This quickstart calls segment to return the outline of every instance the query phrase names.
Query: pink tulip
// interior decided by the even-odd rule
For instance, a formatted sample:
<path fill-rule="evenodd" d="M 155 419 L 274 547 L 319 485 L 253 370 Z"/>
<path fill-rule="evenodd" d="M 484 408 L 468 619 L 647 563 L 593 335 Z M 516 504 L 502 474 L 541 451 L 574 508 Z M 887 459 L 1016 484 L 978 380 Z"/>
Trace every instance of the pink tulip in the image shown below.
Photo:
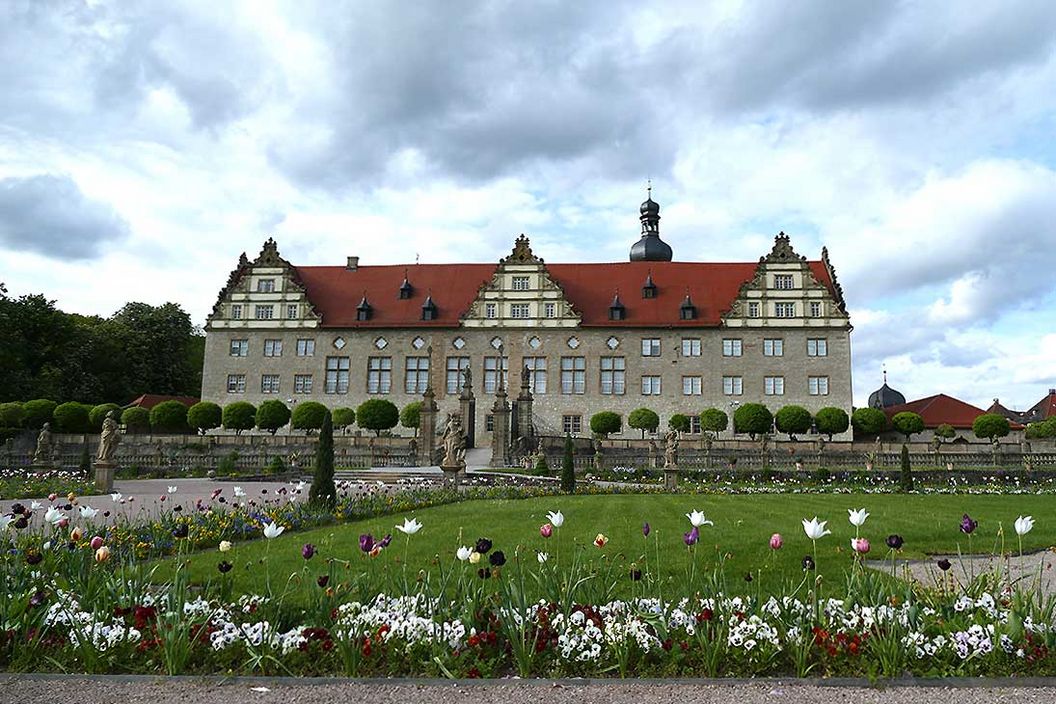
<path fill-rule="evenodd" d="M 553 527 L 549 522 L 540 526 L 540 533 L 542 537 L 547 538 L 552 537 Z"/>
<path fill-rule="evenodd" d="M 57 494 L 56 493 L 53 493 L 49 494 L 48 499 L 50 502 L 54 502 L 57 498 Z"/>
<path fill-rule="evenodd" d="M 780 533 L 775 533 L 770 537 L 769 544 L 770 548 L 774 550 L 778 550 L 782 547 L 783 543 L 783 539 Z"/>
<path fill-rule="evenodd" d="M 852 549 L 859 554 L 867 554 L 870 550 L 870 545 L 868 540 L 864 538 L 852 538 L 851 543 Z"/>
<path fill-rule="evenodd" d="M 69 520 L 65 518 L 63 518 L 58 522 L 57 526 L 60 528 L 66 528 L 69 524 Z"/>
<path fill-rule="evenodd" d="M 94 536 L 91 540 L 90 544 L 93 551 L 97 550 L 104 545 L 104 539 L 100 536 Z"/>

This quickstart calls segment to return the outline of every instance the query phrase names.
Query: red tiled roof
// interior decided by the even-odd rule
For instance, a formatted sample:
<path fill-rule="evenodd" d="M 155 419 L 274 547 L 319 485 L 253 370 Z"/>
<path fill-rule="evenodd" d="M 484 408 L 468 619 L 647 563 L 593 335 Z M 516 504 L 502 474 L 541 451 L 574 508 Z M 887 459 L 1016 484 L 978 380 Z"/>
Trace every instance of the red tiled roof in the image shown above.
<path fill-rule="evenodd" d="M 1056 391 L 1050 389 L 1048 394 L 1032 407 L 1023 413 L 1024 415 L 1030 417 L 1035 420 L 1041 421 L 1056 416 Z"/>
<path fill-rule="evenodd" d="M 192 397 L 149 394 L 143 394 L 130 402 L 127 406 L 137 406 L 149 410 L 161 403 L 172 400 L 178 401 L 188 407 L 198 403 L 201 399 Z"/>
<path fill-rule="evenodd" d="M 889 407 L 883 409 L 889 420 L 896 414 L 902 412 L 913 412 L 921 416 L 924 422 L 925 428 L 933 429 L 943 424 L 948 424 L 955 428 L 962 429 L 970 429 L 977 417 L 988 412 L 977 407 L 944 394 L 938 394 L 932 396 Z M 1020 424 L 1010 421 L 1011 427 L 1015 429 L 1023 428 Z"/>
<path fill-rule="evenodd" d="M 635 327 L 640 326 L 716 326 L 735 299 L 742 284 L 753 278 L 757 263 L 624 262 L 592 264 L 547 264 L 548 273 L 564 290 L 567 300 L 581 313 L 583 326 Z M 296 272 L 325 327 L 454 327 L 475 299 L 481 285 L 491 280 L 496 264 L 433 264 L 406 266 L 361 266 L 354 270 L 331 266 L 296 266 Z M 813 275 L 832 292 L 834 287 L 822 261 L 808 262 Z M 625 320 L 609 321 L 609 307 L 617 290 L 626 309 Z M 697 310 L 696 320 L 680 320 L 680 306 L 688 291 Z M 421 320 L 421 305 L 429 294 L 438 308 L 438 317 L 430 322 Z M 357 322 L 356 307 L 365 294 L 373 310 L 370 321 Z M 650 272 L 658 291 L 655 299 L 642 299 L 640 290 Z M 410 299 L 399 299 L 397 294 L 405 273 L 415 291 Z"/>

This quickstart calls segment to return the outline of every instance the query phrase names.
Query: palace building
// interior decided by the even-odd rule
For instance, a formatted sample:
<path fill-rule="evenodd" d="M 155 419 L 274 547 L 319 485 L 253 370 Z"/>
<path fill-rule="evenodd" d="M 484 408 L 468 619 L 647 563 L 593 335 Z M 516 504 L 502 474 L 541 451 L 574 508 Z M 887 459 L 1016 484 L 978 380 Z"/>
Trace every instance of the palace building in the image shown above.
<path fill-rule="evenodd" d="M 716 263 L 674 261 L 671 247 L 659 237 L 659 205 L 650 198 L 640 208 L 642 231 L 626 263 L 547 263 L 533 252 L 526 236 L 517 237 L 510 255 L 493 263 L 370 265 L 351 255 L 344 266 L 297 266 L 283 259 L 271 238 L 254 261 L 242 255 L 208 318 L 202 398 L 224 404 L 243 399 L 255 404 L 270 399 L 319 401 L 331 407 L 354 406 L 371 397 L 387 398 L 401 408 L 432 388 L 441 416 L 457 409 L 467 378 L 477 404 L 467 422 L 473 444 L 487 444 L 492 430 L 491 402 L 499 389 L 517 392 L 523 377 L 533 396 L 531 424 L 537 434 L 589 434 L 589 416 L 605 409 L 622 414 L 627 438 L 639 434 L 625 426 L 628 413 L 643 406 L 659 413 L 662 432 L 672 414 L 683 413 L 695 420 L 703 408 L 716 407 L 731 413 L 740 404 L 759 401 L 774 411 L 787 404 L 801 405 L 814 412 L 829 405 L 852 411 L 850 325 L 841 287 L 824 248 L 818 261 L 797 255 L 784 232 L 775 237 L 773 248 L 756 262 Z"/>

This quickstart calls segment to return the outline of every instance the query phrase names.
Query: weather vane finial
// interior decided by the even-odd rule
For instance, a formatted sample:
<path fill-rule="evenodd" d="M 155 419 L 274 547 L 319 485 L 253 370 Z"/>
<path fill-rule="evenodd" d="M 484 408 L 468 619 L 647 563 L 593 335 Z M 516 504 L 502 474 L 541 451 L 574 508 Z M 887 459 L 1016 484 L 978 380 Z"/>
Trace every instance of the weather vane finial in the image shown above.
<path fill-rule="evenodd" d="M 651 199 L 651 179 L 647 179 L 647 199 Z"/>

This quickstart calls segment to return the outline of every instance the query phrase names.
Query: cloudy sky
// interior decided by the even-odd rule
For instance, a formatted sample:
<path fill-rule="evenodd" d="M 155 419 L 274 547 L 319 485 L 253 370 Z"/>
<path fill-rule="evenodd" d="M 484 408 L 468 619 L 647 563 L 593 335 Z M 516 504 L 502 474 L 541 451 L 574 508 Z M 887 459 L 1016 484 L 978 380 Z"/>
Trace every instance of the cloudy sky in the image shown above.
<path fill-rule="evenodd" d="M 297 264 L 336 264 L 357 253 L 364 263 L 495 261 L 523 231 L 547 261 L 624 260 L 638 232 L 637 210 L 647 178 L 663 208 L 662 233 L 681 260 L 756 260 L 783 229 L 811 259 L 827 244 L 852 310 L 855 398 L 862 405 L 886 364 L 892 383 L 911 399 L 942 391 L 984 406 L 997 395 L 1010 407 L 1030 406 L 1056 381 L 1056 14 L 1050 1 L 843 2 L 522 2 L 350 3 L 265 0 L 156 3 L 7 0 L 0 5 L 0 274 L 12 294 L 43 292 L 66 310 L 107 315 L 129 300 L 178 301 L 201 323 L 242 250 L 255 256 L 267 235 L 275 235 L 283 255 Z"/>

